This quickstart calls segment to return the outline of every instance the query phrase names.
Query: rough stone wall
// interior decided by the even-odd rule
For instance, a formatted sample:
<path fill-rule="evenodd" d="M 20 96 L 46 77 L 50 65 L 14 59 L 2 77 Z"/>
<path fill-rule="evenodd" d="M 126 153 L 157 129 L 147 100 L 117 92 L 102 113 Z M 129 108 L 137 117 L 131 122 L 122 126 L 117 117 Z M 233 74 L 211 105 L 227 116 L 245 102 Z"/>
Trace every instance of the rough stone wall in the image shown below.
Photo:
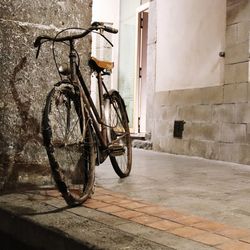
<path fill-rule="evenodd" d="M 42 47 L 40 53 L 38 60 L 35 60 L 36 51 L 33 47 L 33 42 L 38 35 L 54 35 L 61 29 L 68 27 L 89 27 L 91 20 L 91 12 L 92 0 L 64 0 L 60 1 L 54 0 L 35 1 L 31 0 L 22 1 L 16 0 L 1 0 L 0 5 L 0 66 L 1 80 L 0 103 L 0 187 L 19 182 L 36 182 L 43 183 L 43 176 L 46 176 L 49 172 L 48 162 L 42 144 L 40 129 L 41 114 L 46 95 L 53 85 L 59 78 L 53 60 L 49 43 Z M 86 66 L 86 60 L 90 54 L 91 38 L 84 39 L 84 44 L 79 44 L 82 65 Z M 88 70 L 84 70 L 85 77 L 90 79 L 90 75 Z M 62 49 L 66 51 L 66 47 L 59 47 L 58 53 Z M 57 54 L 64 55 L 61 52 Z M 60 59 L 65 58 L 63 55 Z"/>
<path fill-rule="evenodd" d="M 152 137 L 154 149 L 171 153 L 188 155 L 239 163 L 250 164 L 250 111 L 249 56 L 250 6 L 250 1 L 246 0 L 228 0 L 227 5 L 226 49 L 225 66 L 225 84 L 215 87 L 201 88 L 154 93 L 154 127 L 152 131 Z M 173 137 L 174 120 L 184 120 L 185 122 L 182 140 Z"/>

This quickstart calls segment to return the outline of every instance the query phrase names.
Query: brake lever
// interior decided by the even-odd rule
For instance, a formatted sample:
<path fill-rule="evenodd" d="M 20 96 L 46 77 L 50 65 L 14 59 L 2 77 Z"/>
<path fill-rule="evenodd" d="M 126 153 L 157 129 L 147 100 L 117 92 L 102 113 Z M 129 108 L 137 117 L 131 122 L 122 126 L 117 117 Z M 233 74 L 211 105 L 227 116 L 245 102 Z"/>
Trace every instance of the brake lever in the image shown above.
<path fill-rule="evenodd" d="M 41 46 L 41 44 L 39 44 L 37 49 L 36 58 L 37 59 L 38 58 Z"/>

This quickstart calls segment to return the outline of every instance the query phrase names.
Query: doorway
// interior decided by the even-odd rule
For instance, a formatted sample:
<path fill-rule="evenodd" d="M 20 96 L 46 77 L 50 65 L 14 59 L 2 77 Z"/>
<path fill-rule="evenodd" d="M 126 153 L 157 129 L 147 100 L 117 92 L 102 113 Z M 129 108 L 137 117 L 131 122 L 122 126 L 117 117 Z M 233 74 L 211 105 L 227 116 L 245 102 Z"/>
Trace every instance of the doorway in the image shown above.
<path fill-rule="evenodd" d="M 137 11 L 138 19 L 137 54 L 137 63 L 136 65 L 138 73 L 136 78 L 136 108 L 137 112 L 135 113 L 137 117 L 135 119 L 137 122 L 135 130 L 139 134 L 146 134 L 146 121 L 147 87 L 147 52 L 148 30 L 148 23 L 149 13 L 148 9 L 150 4 L 143 4 Z"/>

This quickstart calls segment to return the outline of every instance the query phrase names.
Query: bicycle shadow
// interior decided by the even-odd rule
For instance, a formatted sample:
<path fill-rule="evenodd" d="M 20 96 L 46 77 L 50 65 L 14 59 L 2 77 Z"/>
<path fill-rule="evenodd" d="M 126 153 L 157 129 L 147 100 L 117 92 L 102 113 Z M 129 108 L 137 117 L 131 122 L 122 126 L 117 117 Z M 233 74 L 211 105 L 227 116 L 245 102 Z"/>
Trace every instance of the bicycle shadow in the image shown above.
<path fill-rule="evenodd" d="M 7 210 L 6 209 L 10 211 L 16 215 L 21 216 L 31 216 L 44 215 L 55 214 L 66 211 L 67 210 L 71 207 L 68 206 L 64 206 L 59 208 L 46 208 L 49 210 L 45 211 L 37 211 L 29 206 L 23 206 L 25 205 L 19 206 L 15 205 L 5 204 L 5 208 L 3 209 Z"/>
<path fill-rule="evenodd" d="M 22 216 L 28 216 L 43 215 L 63 212 L 73 207 L 71 207 L 67 205 L 59 207 L 53 207 L 54 205 L 49 203 L 50 200 L 57 197 L 54 195 L 50 195 L 49 193 L 57 190 L 54 188 L 50 188 L 38 187 L 34 185 L 31 185 L 23 184 L 19 186 L 18 192 L 11 189 L 1 193 L 0 196 L 8 195 L 10 194 L 12 195 L 11 199 L 15 199 L 16 198 L 22 201 L 20 206 L 16 205 L 12 202 L 8 202 L 8 199 L 4 200 L 3 199 L 4 208 L 14 212 L 16 214 Z M 34 202 L 37 203 L 33 206 L 30 205 L 30 202 Z M 46 211 L 36 211 L 40 209 L 46 209 Z M 22 199 L 21 199 L 19 195 L 22 195 Z M 37 207 L 37 209 L 34 208 Z M 17 195 L 16 197 L 14 196 Z"/>
<path fill-rule="evenodd" d="M 34 117 L 30 115 L 30 111 L 32 103 L 31 96 L 25 96 L 25 100 L 22 101 L 22 99 L 16 85 L 19 80 L 17 76 L 24 69 L 27 64 L 27 57 L 23 57 L 15 67 L 9 81 L 9 88 L 13 98 L 17 111 L 18 118 L 20 118 L 20 124 L 15 124 L 15 132 L 18 131 L 12 136 L 17 137 L 16 141 L 19 142 L 14 145 L 7 145 L 7 142 L 5 142 L 5 136 L 0 130 L 0 140 L 5 143 L 1 153 L 1 160 L 3 164 L 3 172 L 2 183 L 0 183 L 0 190 L 5 190 L 16 184 L 18 181 L 19 172 L 23 171 L 31 171 L 38 168 L 36 164 L 36 168 L 34 168 L 34 164 L 28 162 L 22 154 L 28 142 L 34 142 L 40 144 L 42 143 L 42 139 L 40 133 L 40 122 Z M 11 126 L 8 123 L 7 126 Z M 41 166 L 44 168 L 46 166 Z"/>

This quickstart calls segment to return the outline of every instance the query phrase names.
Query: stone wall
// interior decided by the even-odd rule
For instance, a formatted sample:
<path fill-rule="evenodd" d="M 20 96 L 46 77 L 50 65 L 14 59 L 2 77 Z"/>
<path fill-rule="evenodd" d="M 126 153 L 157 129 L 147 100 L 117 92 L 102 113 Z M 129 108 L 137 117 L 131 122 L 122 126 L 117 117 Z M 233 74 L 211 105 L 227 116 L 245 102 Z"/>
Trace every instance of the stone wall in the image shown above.
<path fill-rule="evenodd" d="M 171 153 L 188 155 L 239 163 L 250 164 L 250 100 L 249 69 L 249 49 L 250 13 L 250 1 L 246 0 L 229 0 L 227 4 L 226 52 L 225 63 L 225 83 L 220 86 L 194 89 L 159 92 L 155 93 L 154 98 L 154 127 L 152 131 L 152 137 L 154 149 Z M 173 136 L 174 120 L 184 120 L 185 122 L 182 140 Z"/>
<path fill-rule="evenodd" d="M 49 172 L 48 164 L 42 144 L 40 129 L 41 114 L 46 94 L 53 85 L 59 78 L 55 68 L 49 43 L 42 47 L 38 60 L 35 60 L 36 51 L 33 47 L 33 42 L 38 35 L 55 35 L 60 29 L 68 27 L 89 27 L 91 20 L 91 10 L 92 0 L 66 0 L 60 1 L 52 0 L 36 1 L 28 0 L 24 1 L 14 0 L 1 0 L 0 7 L 0 65 L 1 79 L 0 104 L 0 188 L 7 184 L 29 181 L 43 183 L 43 176 L 46 176 Z M 90 53 L 91 37 L 85 39 L 84 44 L 79 44 L 80 48 L 82 65 L 86 66 L 85 62 Z M 85 76 L 89 79 L 89 71 L 85 70 Z M 65 51 L 65 47 L 59 47 L 59 52 L 61 48 Z"/>

